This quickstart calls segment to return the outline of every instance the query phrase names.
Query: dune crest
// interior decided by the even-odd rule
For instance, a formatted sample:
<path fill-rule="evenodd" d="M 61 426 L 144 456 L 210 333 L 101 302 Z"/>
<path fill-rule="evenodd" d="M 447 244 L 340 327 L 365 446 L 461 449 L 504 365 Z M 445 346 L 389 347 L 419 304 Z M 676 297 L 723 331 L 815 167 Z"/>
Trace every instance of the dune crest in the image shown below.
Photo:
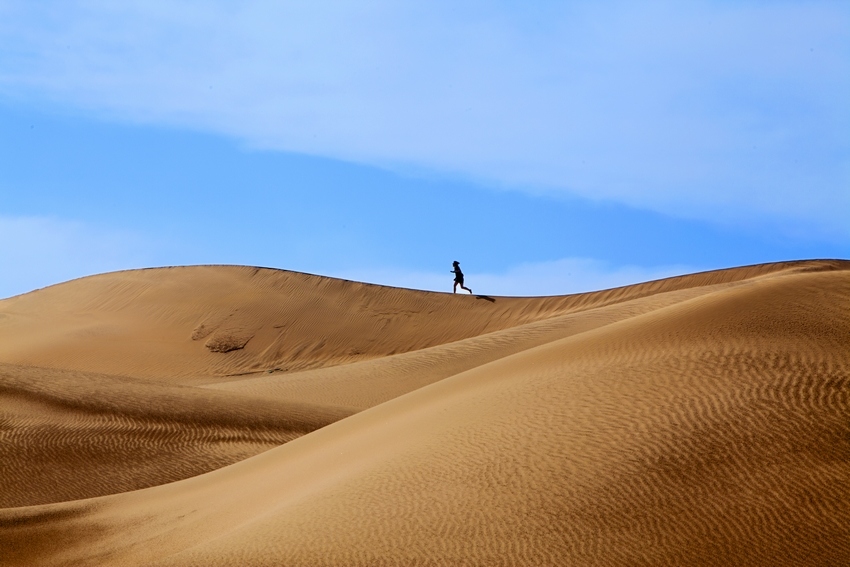
<path fill-rule="evenodd" d="M 0 302 L 0 437 L 4 463 L 0 510 L 0 565 L 846 565 L 850 558 L 850 262 L 836 260 L 769 264 L 685 276 L 594 293 L 550 298 L 489 298 L 496 301 L 374 286 L 286 272 L 233 267 L 174 268 L 98 275 Z M 218 353 L 204 345 L 218 332 L 231 336 L 238 348 Z"/>

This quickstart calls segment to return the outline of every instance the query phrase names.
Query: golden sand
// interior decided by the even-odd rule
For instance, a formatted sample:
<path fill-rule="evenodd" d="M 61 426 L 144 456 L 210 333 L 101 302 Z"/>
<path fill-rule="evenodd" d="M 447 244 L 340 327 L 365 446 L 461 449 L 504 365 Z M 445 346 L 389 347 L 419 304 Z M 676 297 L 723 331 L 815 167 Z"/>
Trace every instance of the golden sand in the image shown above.
<path fill-rule="evenodd" d="M 593 293 L 547 298 L 509 298 L 444 294 L 383 287 L 276 270 L 217 266 L 128 271 L 89 277 L 0 301 L 0 565 L 601 565 L 850 565 L 850 261 L 808 261 L 761 265 L 697 274 Z"/>

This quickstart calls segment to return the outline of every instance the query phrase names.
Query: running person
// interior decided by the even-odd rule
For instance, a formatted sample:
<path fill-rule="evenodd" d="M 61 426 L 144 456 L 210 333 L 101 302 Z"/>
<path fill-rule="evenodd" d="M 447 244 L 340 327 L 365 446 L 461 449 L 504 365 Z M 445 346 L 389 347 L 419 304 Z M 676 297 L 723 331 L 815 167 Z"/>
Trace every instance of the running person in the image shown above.
<path fill-rule="evenodd" d="M 456 293 L 458 283 L 462 289 L 467 290 L 472 295 L 472 290 L 464 286 L 464 276 L 462 272 L 458 261 L 454 261 L 452 273 L 455 274 L 453 290 L 453 293 Z"/>

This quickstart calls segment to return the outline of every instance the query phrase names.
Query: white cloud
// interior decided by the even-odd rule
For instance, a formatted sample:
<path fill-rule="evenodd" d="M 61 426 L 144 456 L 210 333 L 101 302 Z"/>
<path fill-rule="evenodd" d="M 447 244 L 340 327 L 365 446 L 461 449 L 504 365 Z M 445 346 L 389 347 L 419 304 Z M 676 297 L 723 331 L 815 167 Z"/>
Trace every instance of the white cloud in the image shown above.
<path fill-rule="evenodd" d="M 150 252 L 149 245 L 139 236 L 127 231 L 91 227 L 79 222 L 43 217 L 0 217 L 0 299 L 79 277 L 116 270 L 144 267 Z"/>
<path fill-rule="evenodd" d="M 598 260 L 585 258 L 566 258 L 547 262 L 520 264 L 500 273 L 465 273 L 465 285 L 472 288 L 475 294 L 506 296 L 542 296 L 570 294 L 607 289 L 702 271 L 694 266 L 679 265 L 646 267 L 630 265 L 616 266 Z M 389 269 L 380 269 L 349 271 L 335 275 L 350 280 L 421 290 L 452 292 L 453 276 L 447 268 L 445 273 Z"/>
<path fill-rule="evenodd" d="M 850 200 L 850 105 L 849 8 L 842 2 L 647 2 L 514 4 L 477 1 L 442 2 L 350 1 L 295 3 L 257 1 L 237 4 L 218 2 L 103 1 L 5 4 L 0 24 L 0 90 L 11 96 L 41 95 L 121 119 L 186 126 L 234 135 L 255 146 L 327 156 L 390 167 L 445 171 L 508 186 L 521 186 L 614 200 L 667 213 L 730 221 L 760 215 L 814 222 L 847 235 Z"/>

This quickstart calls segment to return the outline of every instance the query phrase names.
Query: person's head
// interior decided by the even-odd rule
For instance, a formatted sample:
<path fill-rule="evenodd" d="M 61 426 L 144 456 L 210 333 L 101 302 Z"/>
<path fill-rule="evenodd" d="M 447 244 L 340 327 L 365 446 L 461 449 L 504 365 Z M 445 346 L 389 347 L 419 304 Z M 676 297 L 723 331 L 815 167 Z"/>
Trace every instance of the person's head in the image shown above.
<path fill-rule="evenodd" d="M 453 264 L 453 266 L 458 266 L 459 264 L 459 262 L 458 261 L 454 261 Z"/>

